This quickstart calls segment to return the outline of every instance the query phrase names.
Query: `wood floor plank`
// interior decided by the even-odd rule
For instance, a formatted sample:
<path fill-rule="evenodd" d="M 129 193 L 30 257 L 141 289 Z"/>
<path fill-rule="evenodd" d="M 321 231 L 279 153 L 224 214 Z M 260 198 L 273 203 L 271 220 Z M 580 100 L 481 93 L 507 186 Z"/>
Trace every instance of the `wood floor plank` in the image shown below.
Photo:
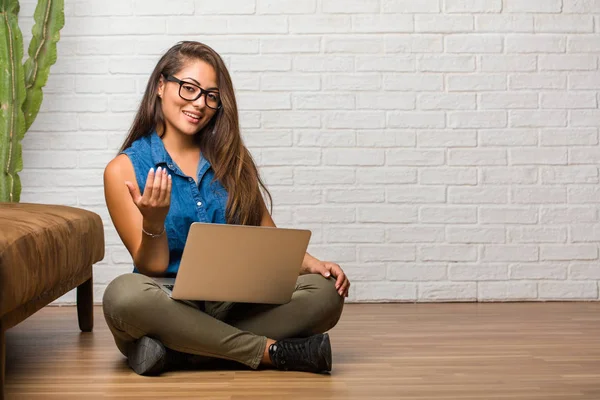
<path fill-rule="evenodd" d="M 373 399 L 466 400 L 470 399 L 509 400 L 600 399 L 600 303 L 575 302 L 571 303 L 464 303 L 434 304 L 347 304 L 342 319 L 330 333 L 334 355 L 334 369 L 331 376 L 269 370 L 253 371 L 230 364 L 218 369 L 168 372 L 159 377 L 141 377 L 132 372 L 115 346 L 99 307 L 95 309 L 95 327 L 93 333 L 81 333 L 78 328 L 76 307 L 47 307 L 6 333 L 6 389 L 7 399 L 215 399 L 219 400 L 292 399 Z"/>

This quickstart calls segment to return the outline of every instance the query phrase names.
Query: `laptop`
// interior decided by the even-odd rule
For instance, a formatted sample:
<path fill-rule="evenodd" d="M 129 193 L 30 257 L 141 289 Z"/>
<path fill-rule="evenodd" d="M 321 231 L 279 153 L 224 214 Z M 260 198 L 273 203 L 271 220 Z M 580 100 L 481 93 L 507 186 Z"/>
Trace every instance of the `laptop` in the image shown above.
<path fill-rule="evenodd" d="M 193 222 L 191 225 L 176 278 L 153 278 L 172 299 L 186 301 L 218 301 L 275 304 L 284 304 L 290 302 L 311 235 L 311 230 Z"/>

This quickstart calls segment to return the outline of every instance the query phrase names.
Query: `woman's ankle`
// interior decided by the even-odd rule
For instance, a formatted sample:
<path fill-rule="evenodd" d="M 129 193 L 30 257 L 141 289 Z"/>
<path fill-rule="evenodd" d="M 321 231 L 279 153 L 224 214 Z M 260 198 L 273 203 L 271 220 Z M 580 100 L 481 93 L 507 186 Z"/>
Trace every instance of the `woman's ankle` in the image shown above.
<path fill-rule="evenodd" d="M 269 347 L 276 342 L 275 340 L 268 338 L 267 339 L 266 345 L 265 347 L 261 361 L 261 365 L 271 366 L 273 365 L 269 354 Z"/>

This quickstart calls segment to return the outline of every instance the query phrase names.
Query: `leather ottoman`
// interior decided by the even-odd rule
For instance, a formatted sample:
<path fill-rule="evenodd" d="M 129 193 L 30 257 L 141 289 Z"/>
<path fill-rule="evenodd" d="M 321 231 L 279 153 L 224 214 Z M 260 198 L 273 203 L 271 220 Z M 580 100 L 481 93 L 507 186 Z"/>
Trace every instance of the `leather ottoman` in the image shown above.
<path fill-rule="evenodd" d="M 19 323 L 51 302 L 73 289 L 77 287 L 77 309 L 79 326 L 82 331 L 89 332 L 93 327 L 93 300 L 92 265 L 104 258 L 104 232 L 101 218 L 93 212 L 68 206 L 16 203 L 0 203 L 0 399 L 3 399 L 5 363 L 5 331 Z"/>

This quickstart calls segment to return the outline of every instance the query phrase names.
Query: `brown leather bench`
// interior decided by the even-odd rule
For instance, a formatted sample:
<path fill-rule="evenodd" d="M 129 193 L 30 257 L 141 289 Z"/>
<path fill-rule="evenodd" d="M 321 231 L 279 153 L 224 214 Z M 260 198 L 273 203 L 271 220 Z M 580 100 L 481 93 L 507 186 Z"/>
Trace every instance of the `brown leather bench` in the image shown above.
<path fill-rule="evenodd" d="M 66 206 L 18 203 L 0 203 L 0 399 L 4 399 L 5 347 L 5 331 L 19 323 L 59 297 L 77 287 L 77 310 L 80 329 L 86 333 L 93 329 L 93 300 L 92 265 L 104 258 L 104 232 L 101 218 L 95 213 L 85 210 Z"/>

